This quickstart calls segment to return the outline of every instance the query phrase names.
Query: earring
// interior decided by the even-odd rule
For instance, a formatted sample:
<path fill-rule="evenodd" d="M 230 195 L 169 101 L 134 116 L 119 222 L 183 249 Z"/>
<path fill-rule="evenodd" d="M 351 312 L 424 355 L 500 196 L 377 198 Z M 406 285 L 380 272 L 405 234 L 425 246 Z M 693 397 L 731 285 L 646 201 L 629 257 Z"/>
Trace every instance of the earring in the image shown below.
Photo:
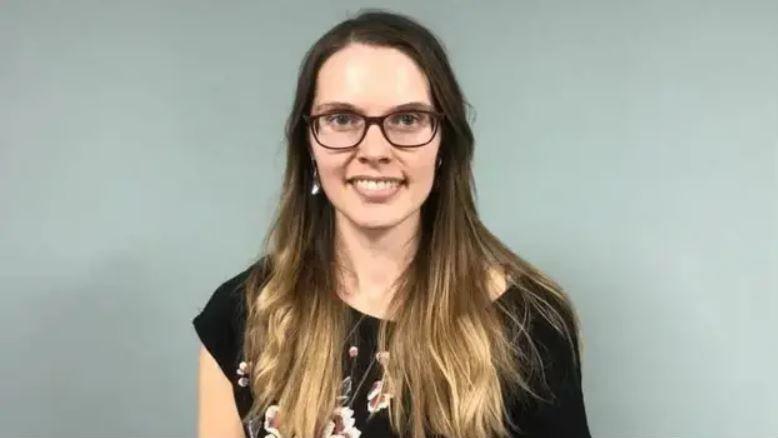
<path fill-rule="evenodd" d="M 313 176 L 313 183 L 312 185 L 311 194 L 316 195 L 320 190 L 320 185 L 319 185 L 317 169 L 314 165 Z"/>
<path fill-rule="evenodd" d="M 442 157 L 439 157 L 437 163 L 437 167 L 439 168 L 442 164 Z"/>

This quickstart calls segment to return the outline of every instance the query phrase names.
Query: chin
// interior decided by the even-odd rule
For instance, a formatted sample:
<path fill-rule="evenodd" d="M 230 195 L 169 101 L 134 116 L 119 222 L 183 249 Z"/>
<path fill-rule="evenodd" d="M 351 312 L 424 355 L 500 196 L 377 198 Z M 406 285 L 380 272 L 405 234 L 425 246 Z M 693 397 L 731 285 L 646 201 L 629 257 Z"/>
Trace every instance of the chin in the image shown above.
<path fill-rule="evenodd" d="M 353 221 L 356 226 L 363 229 L 370 230 L 378 230 L 389 229 L 397 225 L 402 221 L 398 220 L 394 220 L 385 218 L 378 218 L 356 217 Z"/>
<path fill-rule="evenodd" d="M 391 214 L 387 214 L 386 212 L 376 211 L 363 211 L 365 210 L 345 213 L 343 215 L 357 228 L 368 230 L 382 230 L 389 229 L 403 222 L 403 219 L 407 216 L 399 213 Z"/>

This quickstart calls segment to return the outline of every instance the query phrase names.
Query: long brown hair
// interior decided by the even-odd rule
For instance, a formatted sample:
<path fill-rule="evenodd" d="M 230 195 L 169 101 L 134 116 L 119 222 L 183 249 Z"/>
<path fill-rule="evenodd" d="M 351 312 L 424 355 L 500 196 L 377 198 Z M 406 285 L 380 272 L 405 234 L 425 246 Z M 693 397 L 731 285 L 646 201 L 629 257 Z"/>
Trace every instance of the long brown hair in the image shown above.
<path fill-rule="evenodd" d="M 377 10 L 368 10 L 333 27 L 308 50 L 300 67 L 294 104 L 286 124 L 287 156 L 282 191 L 274 220 L 265 240 L 261 258 L 246 283 L 247 321 L 243 349 L 251 365 L 251 386 L 255 399 L 248 417 L 256 417 L 274 403 L 278 406 L 279 429 L 284 437 L 317 437 L 331 416 L 342 384 L 342 355 L 348 323 L 346 306 L 335 292 L 341 285 L 335 249 L 334 207 L 323 194 L 311 195 L 312 167 L 306 127 L 302 116 L 310 112 L 318 70 L 328 57 L 352 42 L 399 49 L 416 62 L 429 78 L 435 108 L 444 114 L 440 155 L 443 164 L 437 170 L 435 186 L 422 206 L 417 249 L 398 281 L 390 307 L 392 322 L 380 321 L 377 348 L 390 352 L 384 368 L 384 391 L 392 395 L 388 414 L 393 428 L 400 434 L 417 438 L 435 434 L 461 438 L 507 436 L 505 407 L 508 393 L 543 398 L 537 386 L 530 383 L 544 368 L 528 328 L 533 318 L 543 317 L 570 341 L 576 328 L 574 314 L 560 286 L 509 249 L 484 227 L 477 213 L 472 169 L 474 138 L 468 122 L 467 105 L 441 44 L 431 32 L 408 16 Z M 517 287 L 515 306 L 491 305 L 489 268 L 501 269 L 511 287 Z"/>

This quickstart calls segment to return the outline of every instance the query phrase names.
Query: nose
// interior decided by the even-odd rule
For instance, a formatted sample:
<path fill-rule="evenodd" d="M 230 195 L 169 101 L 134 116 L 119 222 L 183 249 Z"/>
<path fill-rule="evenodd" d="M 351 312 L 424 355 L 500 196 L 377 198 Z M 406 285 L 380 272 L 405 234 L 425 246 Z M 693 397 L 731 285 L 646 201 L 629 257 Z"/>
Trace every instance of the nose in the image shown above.
<path fill-rule="evenodd" d="M 357 157 L 360 162 L 386 162 L 390 160 L 392 149 L 393 147 L 384 136 L 378 124 L 371 124 L 368 128 L 362 141 L 357 148 Z"/>

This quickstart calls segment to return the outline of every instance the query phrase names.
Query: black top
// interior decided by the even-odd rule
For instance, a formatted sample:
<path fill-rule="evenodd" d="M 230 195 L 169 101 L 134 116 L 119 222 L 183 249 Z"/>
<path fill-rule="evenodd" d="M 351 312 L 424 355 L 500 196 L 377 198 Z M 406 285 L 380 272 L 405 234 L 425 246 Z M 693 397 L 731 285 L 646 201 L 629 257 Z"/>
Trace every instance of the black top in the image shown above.
<path fill-rule="evenodd" d="M 521 428 L 521 433 L 513 431 L 513 437 L 552 438 L 590 438 L 581 388 L 580 363 L 573 358 L 567 341 L 549 324 L 542 318 L 531 327 L 531 334 L 544 359 L 546 378 L 555 396 L 553 403 L 538 402 L 533 404 L 509 402 L 508 412 L 512 421 Z M 332 430 L 324 432 L 324 438 L 333 436 L 350 438 L 397 437 L 390 430 L 387 413 L 388 400 L 379 400 L 375 395 L 380 392 L 381 378 L 380 368 L 383 356 L 376 351 L 375 338 L 380 320 L 350 307 L 354 323 L 344 356 L 346 366 L 340 407 L 333 415 Z M 193 320 L 194 327 L 202 343 L 214 358 L 231 383 L 238 412 L 242 419 L 249 410 L 253 400 L 247 377 L 248 368 L 242 353 L 243 330 L 245 326 L 245 307 L 244 284 L 252 267 L 219 285 L 202 310 Z M 275 406 L 266 409 L 264 416 L 253 421 L 244 421 L 244 433 L 247 438 L 282 438 L 278 431 L 272 428 Z M 499 297 L 498 301 L 511 299 L 519 290 L 514 284 Z"/>

